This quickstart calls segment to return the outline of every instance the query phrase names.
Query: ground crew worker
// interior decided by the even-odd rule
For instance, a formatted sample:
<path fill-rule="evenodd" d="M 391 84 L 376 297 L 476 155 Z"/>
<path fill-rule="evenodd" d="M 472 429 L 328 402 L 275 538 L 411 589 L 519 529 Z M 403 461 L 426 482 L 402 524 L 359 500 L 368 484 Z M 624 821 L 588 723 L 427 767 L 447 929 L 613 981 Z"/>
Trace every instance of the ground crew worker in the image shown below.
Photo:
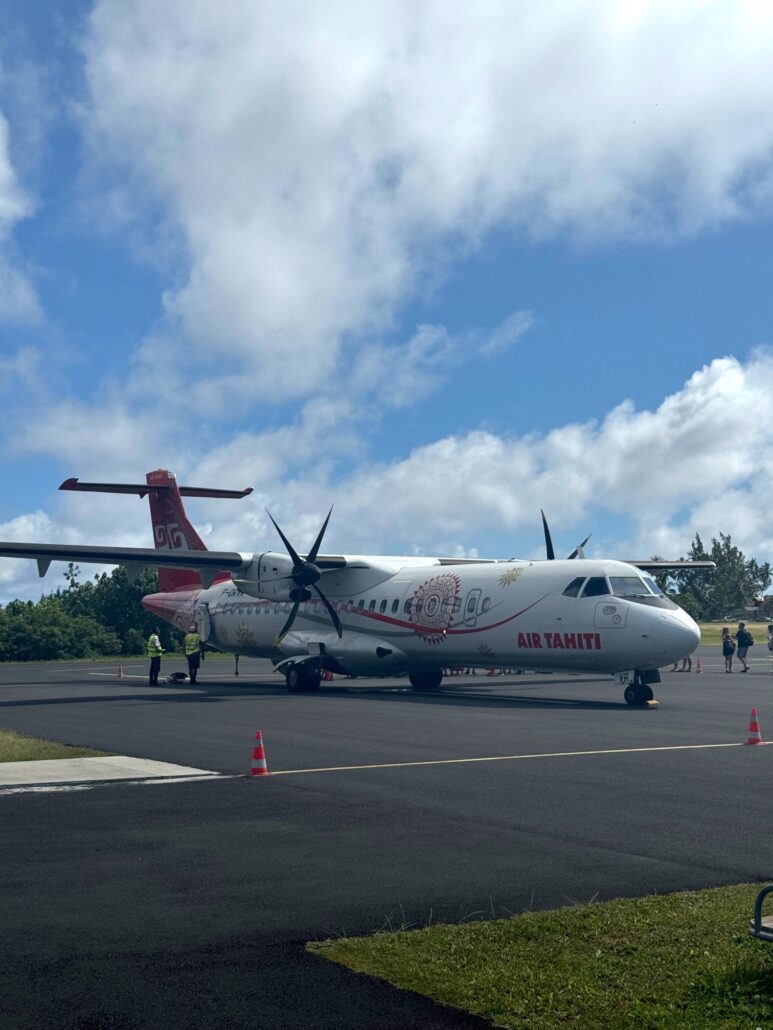
<path fill-rule="evenodd" d="M 153 686 L 158 684 L 158 680 L 160 669 L 161 655 L 165 652 L 161 645 L 158 628 L 154 628 L 147 642 L 147 654 L 150 659 L 149 680 L 149 685 Z"/>
<path fill-rule="evenodd" d="M 201 638 L 194 624 L 190 626 L 189 632 L 185 635 L 184 642 L 184 650 L 188 665 L 190 684 L 196 684 L 198 671 L 201 659 L 202 645 Z"/>

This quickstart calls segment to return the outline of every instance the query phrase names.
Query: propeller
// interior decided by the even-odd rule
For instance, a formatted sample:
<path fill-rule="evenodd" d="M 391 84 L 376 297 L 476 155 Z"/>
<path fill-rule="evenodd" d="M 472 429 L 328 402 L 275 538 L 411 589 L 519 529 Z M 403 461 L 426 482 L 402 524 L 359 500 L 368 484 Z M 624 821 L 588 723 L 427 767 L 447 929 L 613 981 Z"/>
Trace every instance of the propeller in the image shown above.
<path fill-rule="evenodd" d="M 555 555 L 550 532 L 544 510 L 541 509 L 541 513 L 544 531 L 546 550 L 546 554 L 547 560 L 555 560 Z"/>
<path fill-rule="evenodd" d="M 541 513 L 544 531 L 547 560 L 555 560 L 555 554 L 551 536 L 544 510 L 541 509 Z M 568 557 L 568 559 L 584 558 L 583 548 L 593 534 L 589 533 L 586 537 L 574 550 Z"/>
<path fill-rule="evenodd" d="M 310 600 L 312 596 L 311 589 L 315 592 L 323 603 L 340 639 L 342 635 L 342 627 L 336 612 L 317 584 L 322 572 L 315 563 L 332 511 L 332 506 L 306 559 L 301 557 L 293 547 L 270 512 L 266 509 L 268 515 L 282 540 L 293 563 L 291 577 L 296 585 L 290 592 L 289 596 L 294 603 L 288 618 L 274 641 L 275 645 L 279 643 L 289 631 L 297 615 L 301 603 Z"/>

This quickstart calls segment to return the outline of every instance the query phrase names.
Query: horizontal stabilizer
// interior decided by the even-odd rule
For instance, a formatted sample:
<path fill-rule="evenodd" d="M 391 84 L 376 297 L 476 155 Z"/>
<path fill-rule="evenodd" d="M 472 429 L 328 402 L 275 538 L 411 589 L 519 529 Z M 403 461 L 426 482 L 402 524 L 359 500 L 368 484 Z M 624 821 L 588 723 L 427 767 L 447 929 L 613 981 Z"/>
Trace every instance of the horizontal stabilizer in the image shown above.
<path fill-rule="evenodd" d="M 77 477 L 71 477 L 63 482 L 58 489 L 62 490 L 109 493 L 132 494 L 142 497 L 146 496 L 150 491 L 169 490 L 173 488 L 171 484 L 118 484 L 81 482 Z M 179 493 L 183 496 L 239 499 L 248 495 L 253 492 L 253 487 L 248 487 L 241 491 L 210 488 L 202 488 L 178 486 Z"/>

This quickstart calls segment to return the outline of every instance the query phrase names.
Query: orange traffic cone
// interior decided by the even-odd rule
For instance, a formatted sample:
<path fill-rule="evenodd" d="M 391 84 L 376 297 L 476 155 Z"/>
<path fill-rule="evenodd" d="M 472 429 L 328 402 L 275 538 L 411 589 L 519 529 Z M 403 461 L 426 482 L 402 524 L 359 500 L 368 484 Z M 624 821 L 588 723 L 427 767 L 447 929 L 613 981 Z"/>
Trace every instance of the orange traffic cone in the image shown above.
<path fill-rule="evenodd" d="M 126 678 L 124 672 L 122 664 L 119 664 L 117 678 L 118 680 Z"/>
<path fill-rule="evenodd" d="M 760 728 L 756 711 L 756 708 L 752 708 L 749 725 L 749 735 L 746 744 L 749 745 L 758 745 L 763 743 Z"/>
<path fill-rule="evenodd" d="M 255 736 L 255 745 L 253 749 L 252 762 L 250 774 L 254 777 L 257 776 L 268 776 L 269 774 L 263 743 L 261 731 L 257 730 Z"/>
<path fill-rule="evenodd" d="M 702 666 L 700 657 L 697 658 L 696 667 L 696 674 L 702 674 Z"/>

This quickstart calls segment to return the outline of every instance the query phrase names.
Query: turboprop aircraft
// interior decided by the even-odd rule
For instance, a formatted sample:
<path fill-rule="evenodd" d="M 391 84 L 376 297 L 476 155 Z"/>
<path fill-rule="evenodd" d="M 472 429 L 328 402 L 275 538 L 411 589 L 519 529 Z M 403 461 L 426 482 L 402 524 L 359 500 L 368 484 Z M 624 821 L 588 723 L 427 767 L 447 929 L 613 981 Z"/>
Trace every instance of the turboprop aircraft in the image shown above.
<path fill-rule="evenodd" d="M 322 554 L 320 550 L 330 516 L 329 512 L 308 555 L 298 553 L 269 513 L 287 552 L 209 552 L 189 521 L 182 501 L 183 496 L 241 498 L 252 492 L 179 486 L 173 473 L 161 468 L 147 474 L 145 484 L 105 484 L 66 479 L 60 490 L 133 494 L 149 498 L 155 548 L 136 548 L 1 542 L 0 556 L 36 559 L 42 577 L 52 561 L 124 565 L 131 579 L 145 566 L 157 566 L 161 591 L 141 599 L 147 609 L 185 632 L 195 621 L 203 641 L 216 649 L 271 659 L 293 692 L 319 690 L 323 671 L 380 677 L 407 674 L 414 689 L 426 692 L 440 687 L 444 668 L 473 665 L 480 668 L 515 668 L 609 674 L 618 678 L 628 705 L 643 704 L 653 699 L 652 684 L 660 681 L 659 669 L 692 652 L 701 638 L 696 623 L 662 592 L 647 572 L 685 566 L 711 568 L 712 562 L 619 561 L 584 558 L 581 544 L 570 558 L 557 560 L 543 512 L 548 561 Z"/>

